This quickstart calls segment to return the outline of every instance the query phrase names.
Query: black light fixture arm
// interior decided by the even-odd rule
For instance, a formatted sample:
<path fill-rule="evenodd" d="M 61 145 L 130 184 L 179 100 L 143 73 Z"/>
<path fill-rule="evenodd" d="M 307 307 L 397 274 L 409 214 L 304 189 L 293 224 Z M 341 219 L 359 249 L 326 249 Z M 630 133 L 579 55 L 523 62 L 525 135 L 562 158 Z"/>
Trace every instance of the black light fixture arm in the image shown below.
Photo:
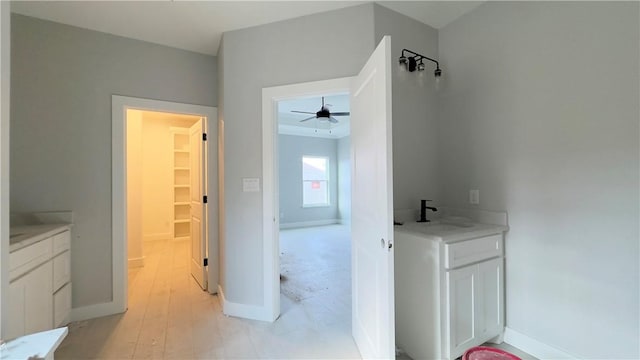
<path fill-rule="evenodd" d="M 408 49 L 402 49 L 400 60 L 400 65 L 405 64 L 410 71 L 414 71 L 417 64 L 422 64 L 422 61 L 426 59 L 436 64 L 436 69 L 434 73 L 436 77 L 441 77 L 442 72 L 439 66 L 439 62 L 434 59 L 415 52 Z M 407 53 L 411 56 L 407 57 L 404 53 Z M 423 67 L 417 70 L 423 70 L 425 66 L 421 66 Z"/>

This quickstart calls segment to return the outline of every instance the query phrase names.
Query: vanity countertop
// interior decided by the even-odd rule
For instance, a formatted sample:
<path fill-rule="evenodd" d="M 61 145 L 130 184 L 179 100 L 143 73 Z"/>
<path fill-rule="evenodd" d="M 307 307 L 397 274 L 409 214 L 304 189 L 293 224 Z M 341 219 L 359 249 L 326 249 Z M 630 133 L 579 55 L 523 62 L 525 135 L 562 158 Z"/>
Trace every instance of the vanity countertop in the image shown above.
<path fill-rule="evenodd" d="M 71 228 L 71 224 L 65 224 L 61 223 L 59 224 L 50 224 L 28 225 L 15 226 L 10 228 L 10 243 L 9 252 L 11 253 L 18 250 L 43 240 L 51 236 L 69 229 Z"/>
<path fill-rule="evenodd" d="M 431 240 L 449 243 L 487 236 L 501 233 L 509 230 L 508 226 L 502 225 L 478 223 L 467 220 L 455 219 L 443 219 L 443 220 L 424 223 L 409 221 L 405 222 L 401 225 L 394 226 L 394 231 L 404 232 L 424 237 Z"/>

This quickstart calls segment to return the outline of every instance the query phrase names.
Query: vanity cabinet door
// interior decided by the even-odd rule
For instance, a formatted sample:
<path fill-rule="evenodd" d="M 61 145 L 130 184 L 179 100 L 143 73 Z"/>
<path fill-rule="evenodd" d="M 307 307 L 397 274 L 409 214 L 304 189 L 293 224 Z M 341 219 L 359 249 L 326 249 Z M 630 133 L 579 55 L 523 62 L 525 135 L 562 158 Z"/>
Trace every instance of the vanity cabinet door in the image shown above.
<path fill-rule="evenodd" d="M 9 288 L 9 312 L 10 310 L 9 323 L 8 338 L 12 338 L 33 333 L 51 329 L 53 324 L 52 273 L 53 267 L 51 262 L 46 262 L 23 276 L 11 282 Z"/>
<path fill-rule="evenodd" d="M 6 339 L 12 339 L 25 334 L 25 278 L 23 277 L 13 281 L 9 284 L 8 311 L 8 327 L 7 332 L 4 337 Z"/>
<path fill-rule="evenodd" d="M 475 314 L 477 310 L 478 274 L 477 266 L 474 265 L 452 270 L 446 273 L 447 312 L 446 317 L 448 333 L 449 346 L 446 347 L 449 352 L 447 358 L 455 358 L 460 355 L 467 349 L 473 346 L 476 338 L 477 320 Z"/>
<path fill-rule="evenodd" d="M 478 291 L 478 319 L 477 323 L 478 327 L 478 335 L 483 342 L 501 333 L 503 329 L 504 320 L 503 317 L 504 310 L 503 265 L 503 258 L 497 258 L 492 260 L 483 262 L 478 264 L 479 284 Z"/>

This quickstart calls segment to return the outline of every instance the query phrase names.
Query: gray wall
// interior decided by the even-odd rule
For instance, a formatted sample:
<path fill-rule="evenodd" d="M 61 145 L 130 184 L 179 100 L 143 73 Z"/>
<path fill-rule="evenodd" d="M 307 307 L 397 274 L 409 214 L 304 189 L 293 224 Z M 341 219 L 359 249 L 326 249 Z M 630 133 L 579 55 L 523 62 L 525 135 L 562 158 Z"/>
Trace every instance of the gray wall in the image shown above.
<path fill-rule="evenodd" d="M 337 139 L 318 138 L 286 135 L 278 135 L 279 199 L 280 224 L 302 223 L 323 220 L 331 220 L 338 219 L 338 185 L 337 146 Z M 317 156 L 329 158 L 329 185 L 330 205 L 325 207 L 303 207 L 302 172 L 302 156 Z"/>
<path fill-rule="evenodd" d="M 639 120 L 639 11 L 637 2 L 513 2 L 488 2 L 440 30 L 440 53 L 445 73 L 439 123 L 440 153 L 444 201 L 453 206 L 467 206 L 468 189 L 480 189 L 480 209 L 507 210 L 511 229 L 506 237 L 507 326 L 527 336 L 582 358 L 639 358 L 639 352 Z"/>
<path fill-rule="evenodd" d="M 342 224 L 351 224 L 351 156 L 350 147 L 351 145 L 350 136 L 349 136 L 338 139 L 337 143 L 338 171 L 338 216 Z"/>
<path fill-rule="evenodd" d="M 262 219 L 262 193 L 242 192 L 242 178 L 251 177 L 262 178 L 261 89 L 265 87 L 343 77 L 355 75 L 365 63 L 374 48 L 373 25 L 373 5 L 367 4 L 349 8 L 226 33 L 224 37 L 222 58 L 224 63 L 224 100 L 221 104 L 224 110 L 225 132 L 225 198 L 224 271 L 223 290 L 228 301 L 261 306 L 263 302 L 263 239 L 261 226 L 254 225 Z M 329 47 L 332 51 L 317 51 Z"/>
<path fill-rule="evenodd" d="M 73 210 L 75 215 L 72 244 L 73 307 L 78 307 L 111 301 L 111 286 L 111 94 L 212 106 L 217 105 L 216 58 L 208 56 L 13 14 L 12 26 L 12 52 L 11 165 L 11 208 L 15 212 L 57 210 Z"/>
<path fill-rule="evenodd" d="M 10 85 L 10 29 L 11 18 L 10 15 L 10 6 L 9 2 L 0 2 L 0 294 L 6 294 L 8 289 L 9 227 L 9 143 Z M 7 305 L 6 301 L 1 300 L 7 296 L 0 296 L 0 338 L 3 338 L 3 334 L 6 330 L 7 316 L 3 317 L 2 314 L 6 314 Z"/>
<path fill-rule="evenodd" d="M 419 199 L 432 199 L 437 206 L 439 198 L 439 185 L 437 170 L 437 152 L 438 140 L 436 135 L 437 125 L 437 104 L 435 79 L 433 75 L 436 65 L 430 62 L 426 64 L 426 69 L 423 73 L 402 71 L 396 64 L 403 47 L 438 60 L 438 33 L 436 29 L 379 5 L 375 5 L 375 38 L 377 43 L 386 35 L 391 35 L 393 71 L 392 80 L 393 153 L 394 209 L 419 208 Z"/>

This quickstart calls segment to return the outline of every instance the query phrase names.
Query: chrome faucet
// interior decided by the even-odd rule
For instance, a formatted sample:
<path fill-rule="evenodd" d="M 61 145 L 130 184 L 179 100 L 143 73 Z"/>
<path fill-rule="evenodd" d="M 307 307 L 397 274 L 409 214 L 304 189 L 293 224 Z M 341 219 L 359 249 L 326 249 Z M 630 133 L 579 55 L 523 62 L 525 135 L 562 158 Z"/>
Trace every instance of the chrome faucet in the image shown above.
<path fill-rule="evenodd" d="M 421 219 L 416 222 L 428 222 L 431 220 L 426 219 L 426 212 L 427 208 L 428 210 L 437 211 L 437 208 L 433 207 L 430 207 L 426 205 L 427 201 L 432 201 L 430 200 L 421 200 L 421 205 L 420 218 Z"/>

